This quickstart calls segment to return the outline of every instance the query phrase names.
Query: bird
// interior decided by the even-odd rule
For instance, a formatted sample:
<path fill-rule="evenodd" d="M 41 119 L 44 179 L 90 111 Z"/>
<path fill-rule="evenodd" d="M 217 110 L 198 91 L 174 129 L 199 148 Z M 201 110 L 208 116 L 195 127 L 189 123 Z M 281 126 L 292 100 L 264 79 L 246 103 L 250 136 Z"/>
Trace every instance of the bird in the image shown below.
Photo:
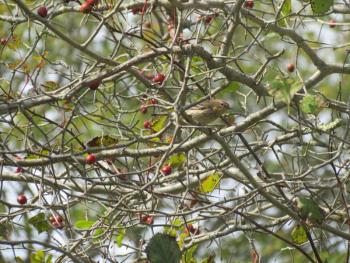
<path fill-rule="evenodd" d="M 210 99 L 202 102 L 186 110 L 185 113 L 189 120 L 197 124 L 203 124 L 205 125 L 214 121 L 219 118 L 229 109 L 230 109 L 230 105 L 226 101 L 219 99 Z"/>

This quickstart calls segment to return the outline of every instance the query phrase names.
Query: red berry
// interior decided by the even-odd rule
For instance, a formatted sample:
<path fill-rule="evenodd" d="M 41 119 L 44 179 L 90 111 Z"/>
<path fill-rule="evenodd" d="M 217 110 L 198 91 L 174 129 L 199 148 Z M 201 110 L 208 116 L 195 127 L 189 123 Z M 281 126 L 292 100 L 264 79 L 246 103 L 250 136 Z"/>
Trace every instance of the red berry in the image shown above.
<path fill-rule="evenodd" d="M 83 2 L 85 3 L 81 4 L 80 8 L 80 12 L 87 13 L 91 12 L 92 8 L 92 6 L 87 2 Z"/>
<path fill-rule="evenodd" d="M 153 98 L 151 98 L 150 101 L 150 103 L 154 105 L 157 104 L 157 99 Z"/>
<path fill-rule="evenodd" d="M 63 222 L 63 220 L 62 216 L 58 215 L 54 215 L 56 216 L 51 216 L 49 217 L 49 221 L 52 223 L 56 222 L 61 223 Z"/>
<path fill-rule="evenodd" d="M 143 114 L 147 113 L 147 106 L 145 105 L 141 105 L 140 110 L 140 112 L 145 113 Z"/>
<path fill-rule="evenodd" d="M 97 4 L 98 0 L 86 0 L 86 4 L 87 3 L 92 6 L 96 4 Z"/>
<path fill-rule="evenodd" d="M 95 163 L 96 162 L 96 158 L 95 154 L 90 153 L 90 155 L 89 153 L 86 157 L 86 163 L 91 164 Z"/>
<path fill-rule="evenodd" d="M 161 171 L 164 175 L 168 175 L 171 174 L 172 170 L 171 166 L 170 165 L 166 165 L 162 167 Z"/>
<path fill-rule="evenodd" d="M 154 221 L 153 216 L 141 214 L 140 217 L 140 221 L 143 223 L 149 224 L 149 225 L 153 224 Z"/>
<path fill-rule="evenodd" d="M 244 7 L 249 8 L 253 8 L 254 6 L 254 1 L 252 0 L 247 0 L 246 2 L 245 0 Z"/>
<path fill-rule="evenodd" d="M 144 128 L 146 129 L 150 129 L 151 127 L 151 122 L 147 120 L 145 120 L 144 123 Z"/>
<path fill-rule="evenodd" d="M 24 169 L 21 167 L 17 167 L 15 173 L 20 173 L 24 172 Z"/>
<path fill-rule="evenodd" d="M 20 195 L 18 195 L 17 200 L 18 203 L 22 205 L 25 204 L 26 204 L 27 200 L 26 196 L 22 194 Z"/>
<path fill-rule="evenodd" d="M 151 216 L 147 216 L 146 221 L 145 222 L 150 225 L 152 225 L 154 221 L 153 217 Z"/>
<path fill-rule="evenodd" d="M 5 38 L 1 38 L 0 41 L 1 46 L 2 45 L 6 45 L 7 43 L 7 39 Z"/>
<path fill-rule="evenodd" d="M 287 65 L 287 69 L 290 73 L 294 72 L 295 69 L 295 65 L 291 63 Z"/>
<path fill-rule="evenodd" d="M 57 229 L 63 229 L 64 225 L 62 223 L 55 221 L 51 223 L 53 224 L 52 225 Z"/>
<path fill-rule="evenodd" d="M 44 18 L 47 16 L 48 12 L 46 7 L 44 6 L 42 6 L 38 8 L 37 13 L 38 15 Z"/>
<path fill-rule="evenodd" d="M 162 84 L 165 79 L 165 75 L 160 73 L 157 73 L 152 80 L 154 83 L 158 83 L 156 84 L 162 85 Z"/>
<path fill-rule="evenodd" d="M 204 22 L 207 24 L 208 24 L 212 21 L 213 17 L 214 16 L 207 16 L 204 18 Z"/>
<path fill-rule="evenodd" d="M 331 28 L 335 28 L 336 26 L 336 20 L 332 19 L 329 21 L 329 27 Z"/>
<path fill-rule="evenodd" d="M 133 7 L 131 10 L 131 12 L 135 15 L 140 13 L 141 11 L 142 13 L 142 7 Z"/>
<path fill-rule="evenodd" d="M 100 84 L 101 84 L 101 80 L 100 79 L 97 79 L 93 80 L 86 85 L 92 90 L 97 90 Z"/>
<path fill-rule="evenodd" d="M 188 224 L 185 229 L 185 233 L 199 234 L 199 230 L 195 228 L 192 224 Z"/>

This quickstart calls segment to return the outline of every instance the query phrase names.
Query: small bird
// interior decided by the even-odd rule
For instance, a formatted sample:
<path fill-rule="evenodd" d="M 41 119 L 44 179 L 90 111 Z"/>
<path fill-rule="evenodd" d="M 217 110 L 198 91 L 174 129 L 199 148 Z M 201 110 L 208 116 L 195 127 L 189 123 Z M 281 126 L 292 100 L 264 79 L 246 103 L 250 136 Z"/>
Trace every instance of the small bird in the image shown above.
<path fill-rule="evenodd" d="M 220 99 L 209 99 L 198 104 L 186 110 L 185 113 L 188 117 L 189 119 L 198 124 L 203 124 L 205 125 L 216 120 L 216 119 L 220 117 L 230 108 L 229 104 L 225 101 Z"/>

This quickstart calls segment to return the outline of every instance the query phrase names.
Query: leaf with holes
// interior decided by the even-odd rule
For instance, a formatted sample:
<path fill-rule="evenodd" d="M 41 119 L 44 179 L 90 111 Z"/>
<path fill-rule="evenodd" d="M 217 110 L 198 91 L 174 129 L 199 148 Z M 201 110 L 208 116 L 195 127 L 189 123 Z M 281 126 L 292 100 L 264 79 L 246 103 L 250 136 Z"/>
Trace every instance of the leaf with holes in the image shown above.
<path fill-rule="evenodd" d="M 300 104 L 300 108 L 303 112 L 316 115 L 321 111 L 323 103 L 323 101 L 321 97 L 316 95 L 312 95 L 308 94 L 301 100 Z"/>
<path fill-rule="evenodd" d="M 310 3 L 311 3 L 311 7 L 314 13 L 318 14 L 322 14 L 327 12 L 333 4 L 333 1 L 335 0 L 311 0 Z"/>
<path fill-rule="evenodd" d="M 163 262 L 172 263 L 179 263 L 181 258 L 181 252 L 179 247 L 176 241 L 176 239 L 166 234 L 158 233 L 152 237 L 149 243 L 146 248 L 147 259 L 152 263 L 165 263 Z"/>
<path fill-rule="evenodd" d="M 289 105 L 290 102 L 294 95 L 300 88 L 300 83 L 297 82 L 292 79 L 279 76 L 277 76 L 270 82 L 267 88 L 268 93 L 277 101 L 280 101 L 285 103 Z"/>

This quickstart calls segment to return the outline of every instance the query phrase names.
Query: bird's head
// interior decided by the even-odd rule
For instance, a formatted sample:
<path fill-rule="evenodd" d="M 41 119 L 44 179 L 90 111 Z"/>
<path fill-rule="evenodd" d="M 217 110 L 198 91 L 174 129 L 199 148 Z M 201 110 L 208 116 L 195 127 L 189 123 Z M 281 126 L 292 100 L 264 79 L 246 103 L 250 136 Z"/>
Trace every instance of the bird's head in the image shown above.
<path fill-rule="evenodd" d="M 213 99 L 212 102 L 214 106 L 213 108 L 216 113 L 221 114 L 225 112 L 226 110 L 230 109 L 230 106 L 226 101 L 218 99 Z"/>

